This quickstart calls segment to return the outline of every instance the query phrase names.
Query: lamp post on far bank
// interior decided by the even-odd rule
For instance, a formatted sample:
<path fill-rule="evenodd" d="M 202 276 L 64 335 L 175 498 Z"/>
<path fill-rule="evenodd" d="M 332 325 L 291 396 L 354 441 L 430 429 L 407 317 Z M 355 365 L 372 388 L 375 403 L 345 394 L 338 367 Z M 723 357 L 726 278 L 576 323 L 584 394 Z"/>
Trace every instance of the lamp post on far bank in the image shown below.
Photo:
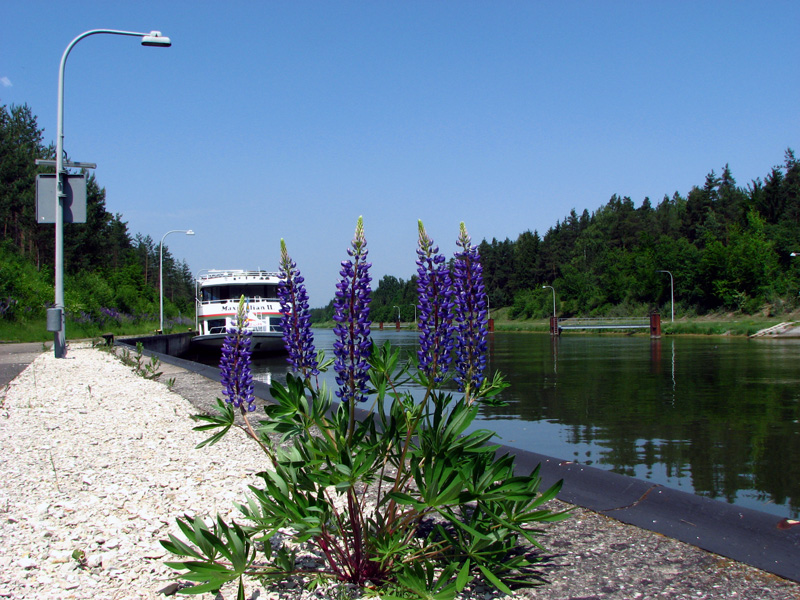
<path fill-rule="evenodd" d="M 542 289 L 548 288 L 552 290 L 553 298 L 553 316 L 555 319 L 556 315 L 556 299 L 555 290 L 552 286 L 544 285 L 543 284 Z"/>
<path fill-rule="evenodd" d="M 170 233 L 183 233 L 187 235 L 195 235 L 194 230 L 171 230 L 164 234 L 161 239 L 159 253 L 159 258 L 160 268 L 159 272 L 160 294 L 160 322 L 159 333 L 163 333 L 164 326 L 163 321 L 163 246 L 164 240 Z"/>
<path fill-rule="evenodd" d="M 66 353 L 65 318 L 65 311 L 63 277 L 64 268 L 63 231 L 64 226 L 63 215 L 64 202 L 66 195 L 64 182 L 65 174 L 63 141 L 64 99 L 64 81 L 66 61 L 70 52 L 77 42 L 86 37 L 97 34 L 106 34 L 141 37 L 141 44 L 145 46 L 167 47 L 171 46 L 171 40 L 157 31 L 146 33 L 104 29 L 97 29 L 84 32 L 71 41 L 63 53 L 60 64 L 58 86 L 57 127 L 56 142 L 56 181 L 55 204 L 55 264 L 54 285 L 55 289 L 54 308 L 56 312 L 56 319 L 61 321 L 58 329 L 53 328 L 54 336 L 54 357 L 63 358 Z M 48 330 L 50 324 L 48 318 Z"/>
<path fill-rule="evenodd" d="M 657 270 L 657 272 L 665 273 L 669 274 L 671 283 L 671 322 L 674 322 L 674 283 L 673 276 L 671 272 L 666 270 Z"/>
<path fill-rule="evenodd" d="M 542 289 L 548 288 L 552 290 L 553 298 L 553 327 L 555 327 L 556 313 L 556 295 L 554 287 L 546 285 L 542 285 Z"/>

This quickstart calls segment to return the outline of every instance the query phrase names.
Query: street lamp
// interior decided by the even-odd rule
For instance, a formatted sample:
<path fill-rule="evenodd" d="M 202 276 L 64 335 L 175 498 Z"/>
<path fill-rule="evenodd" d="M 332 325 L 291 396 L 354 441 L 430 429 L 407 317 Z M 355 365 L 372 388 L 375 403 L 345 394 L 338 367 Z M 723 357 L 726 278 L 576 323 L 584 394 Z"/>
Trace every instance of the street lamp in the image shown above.
<path fill-rule="evenodd" d="M 164 234 L 161 239 L 159 252 L 160 272 L 159 270 L 160 278 L 159 276 L 160 286 L 160 327 L 159 332 L 162 333 L 164 328 L 163 321 L 163 243 L 165 238 L 172 233 L 183 233 L 187 235 L 195 235 L 194 230 L 171 230 Z"/>
<path fill-rule="evenodd" d="M 556 315 L 556 301 L 555 290 L 552 286 L 544 285 L 542 287 L 543 289 L 548 288 L 552 290 L 553 296 L 553 316 L 555 319 Z"/>
<path fill-rule="evenodd" d="M 658 270 L 656 271 L 669 274 L 671 283 L 671 322 L 674 322 L 674 283 L 673 276 L 671 272 L 666 270 Z"/>
<path fill-rule="evenodd" d="M 397 322 L 399 323 L 401 321 L 400 312 L 400 307 L 395 305 L 394 308 L 397 308 L 398 312 Z"/>
<path fill-rule="evenodd" d="M 84 32 L 71 41 L 63 53 L 60 64 L 58 87 L 56 158 L 55 227 L 55 308 L 60 324 L 59 329 L 54 331 L 54 357 L 63 358 L 66 352 L 64 289 L 63 282 L 64 263 L 63 254 L 63 207 L 65 195 L 64 176 L 65 176 L 63 150 L 64 84 L 65 67 L 68 55 L 77 42 L 86 37 L 97 34 L 106 34 L 141 37 L 141 44 L 145 46 L 169 47 L 171 43 L 170 39 L 157 31 L 146 33 L 104 29 L 97 29 Z"/>

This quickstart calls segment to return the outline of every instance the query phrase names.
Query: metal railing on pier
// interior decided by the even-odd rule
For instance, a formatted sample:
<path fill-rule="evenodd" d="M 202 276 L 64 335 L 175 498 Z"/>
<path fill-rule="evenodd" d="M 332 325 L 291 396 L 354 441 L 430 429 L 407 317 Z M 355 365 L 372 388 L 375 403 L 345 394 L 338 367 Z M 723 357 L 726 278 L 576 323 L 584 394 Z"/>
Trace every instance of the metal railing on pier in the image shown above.
<path fill-rule="evenodd" d="M 650 328 L 650 317 L 612 317 L 606 318 L 600 317 L 598 318 L 558 318 L 558 327 L 563 330 L 574 329 L 617 329 L 640 328 Z"/>

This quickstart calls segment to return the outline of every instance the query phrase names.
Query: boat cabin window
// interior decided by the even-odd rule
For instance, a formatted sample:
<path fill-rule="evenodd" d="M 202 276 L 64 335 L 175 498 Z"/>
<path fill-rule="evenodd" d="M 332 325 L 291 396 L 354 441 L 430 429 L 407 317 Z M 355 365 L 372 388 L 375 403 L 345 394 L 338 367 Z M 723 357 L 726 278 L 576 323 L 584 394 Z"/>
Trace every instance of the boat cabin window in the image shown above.
<path fill-rule="evenodd" d="M 226 333 L 225 319 L 210 319 L 206 321 L 207 331 L 204 333 L 209 334 L 213 334 Z"/>
<path fill-rule="evenodd" d="M 207 286 L 202 288 L 202 302 L 216 302 L 229 300 L 238 301 L 241 296 L 245 296 L 246 301 L 253 301 L 257 299 L 276 300 L 278 296 L 277 292 L 278 288 L 277 284 L 229 284 L 231 285 Z"/>
<path fill-rule="evenodd" d="M 270 331 L 275 332 L 282 332 L 282 317 L 277 317 L 273 316 L 269 318 L 270 322 Z"/>

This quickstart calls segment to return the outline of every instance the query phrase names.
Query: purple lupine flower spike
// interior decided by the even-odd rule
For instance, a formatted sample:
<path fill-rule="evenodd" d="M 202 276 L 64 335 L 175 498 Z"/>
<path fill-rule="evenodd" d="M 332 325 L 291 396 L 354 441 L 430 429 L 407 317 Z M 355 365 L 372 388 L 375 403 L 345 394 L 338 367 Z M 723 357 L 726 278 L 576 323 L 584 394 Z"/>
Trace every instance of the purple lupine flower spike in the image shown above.
<path fill-rule="evenodd" d="M 425 231 L 422 221 L 418 221 L 419 237 L 417 253 L 418 278 L 417 282 L 419 343 L 418 357 L 420 370 L 435 382 L 441 382 L 452 361 L 451 355 L 453 344 L 452 331 L 453 305 L 450 273 L 444 256 L 438 253 L 439 249 Z"/>
<path fill-rule="evenodd" d="M 483 282 L 482 269 L 478 248 L 472 244 L 463 221 L 460 226 L 460 234 L 456 245 L 461 249 L 455 254 L 454 272 L 455 304 L 456 308 L 455 325 L 457 339 L 456 348 L 456 380 L 461 391 L 479 388 L 483 381 L 486 364 L 488 309 L 487 296 Z"/>
<path fill-rule="evenodd" d="M 223 344 L 220 361 L 221 381 L 226 402 L 231 403 L 236 407 L 251 412 L 255 410 L 255 398 L 253 392 L 253 381 L 251 365 L 250 331 L 245 328 L 246 316 L 245 301 L 242 295 L 238 308 L 235 327 L 229 328 Z"/>
<path fill-rule="evenodd" d="M 282 318 L 281 322 L 282 326 L 284 345 L 288 354 L 288 360 L 294 374 L 300 373 L 306 379 L 319 374 L 318 364 L 311 327 L 311 319 L 308 298 L 303 278 L 287 251 L 285 241 L 281 238 L 281 253 L 280 270 L 281 280 L 278 287 L 278 294 L 280 302 Z"/>
<path fill-rule="evenodd" d="M 369 270 L 371 264 L 366 261 L 368 250 L 363 228 L 363 218 L 359 217 L 351 247 L 347 251 L 351 259 L 341 262 L 340 278 L 335 295 L 333 320 L 337 323 L 333 330 L 337 338 L 334 344 L 336 382 L 339 387 L 335 394 L 344 402 L 366 401 L 367 383 L 369 379 L 368 364 L 371 349 L 369 309 L 371 293 Z"/>

